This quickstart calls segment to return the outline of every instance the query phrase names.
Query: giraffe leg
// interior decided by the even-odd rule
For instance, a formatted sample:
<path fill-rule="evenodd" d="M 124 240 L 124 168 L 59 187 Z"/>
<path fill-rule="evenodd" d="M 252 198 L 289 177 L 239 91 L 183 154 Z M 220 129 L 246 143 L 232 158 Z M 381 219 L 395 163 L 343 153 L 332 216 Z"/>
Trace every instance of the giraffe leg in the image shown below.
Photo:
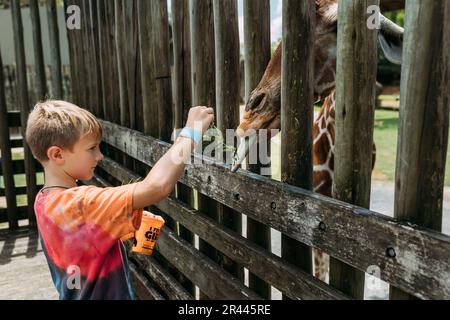
<path fill-rule="evenodd" d="M 314 276 L 324 282 L 328 283 L 329 279 L 329 255 L 318 249 L 313 249 L 314 261 Z"/>

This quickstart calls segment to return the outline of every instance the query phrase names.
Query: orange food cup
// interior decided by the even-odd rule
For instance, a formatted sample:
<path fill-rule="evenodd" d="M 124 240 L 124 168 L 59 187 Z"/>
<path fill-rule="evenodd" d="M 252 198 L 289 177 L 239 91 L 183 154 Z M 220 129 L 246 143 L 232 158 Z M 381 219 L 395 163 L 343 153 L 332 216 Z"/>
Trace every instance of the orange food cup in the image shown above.
<path fill-rule="evenodd" d="M 146 215 L 144 211 L 140 227 L 135 233 L 135 237 L 134 242 L 132 249 L 133 252 L 139 253 L 147 255 L 152 255 L 154 247 L 159 236 L 161 230 L 164 225 L 164 220 L 158 219 L 154 216 Z"/>

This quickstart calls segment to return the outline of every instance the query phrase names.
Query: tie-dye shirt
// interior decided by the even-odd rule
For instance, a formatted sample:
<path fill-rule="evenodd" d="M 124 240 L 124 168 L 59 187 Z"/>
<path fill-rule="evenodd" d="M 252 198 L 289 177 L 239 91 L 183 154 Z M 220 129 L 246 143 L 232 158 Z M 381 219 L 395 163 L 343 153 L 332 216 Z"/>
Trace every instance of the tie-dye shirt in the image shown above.
<path fill-rule="evenodd" d="M 135 184 L 130 184 L 119 187 L 111 188 L 100 188 L 93 186 L 82 186 L 65 190 L 55 189 L 47 193 L 39 192 L 36 198 L 34 207 L 43 249 L 48 262 L 52 278 L 61 299 L 135 299 L 135 295 L 132 287 L 126 253 L 122 240 L 130 238 L 135 230 L 139 228 L 142 216 L 142 209 L 133 211 L 132 206 L 132 197 Z"/>

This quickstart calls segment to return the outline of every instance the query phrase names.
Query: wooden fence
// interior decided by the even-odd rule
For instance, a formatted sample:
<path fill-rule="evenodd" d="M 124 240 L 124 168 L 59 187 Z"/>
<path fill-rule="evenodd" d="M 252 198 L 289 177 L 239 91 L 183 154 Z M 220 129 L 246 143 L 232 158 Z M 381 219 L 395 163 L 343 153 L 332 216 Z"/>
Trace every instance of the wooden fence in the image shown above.
<path fill-rule="evenodd" d="M 142 299 L 248 299 L 271 298 L 271 285 L 281 291 L 287 299 L 361 299 L 365 272 L 375 265 L 381 271 L 380 278 L 391 285 L 391 298 L 450 299 L 450 237 L 441 233 L 443 177 L 447 148 L 449 91 L 444 89 L 449 77 L 449 34 L 442 31 L 449 27 L 450 1 L 433 2 L 409 1 L 406 8 L 407 14 L 402 82 L 401 116 L 396 184 L 396 220 L 366 209 L 370 190 L 370 157 L 372 141 L 373 115 L 360 116 L 360 100 L 375 102 L 374 53 L 376 31 L 366 29 L 365 16 L 368 5 L 380 3 L 376 0 L 340 1 L 337 85 L 338 106 L 337 126 L 349 129 L 337 134 L 335 200 L 311 192 L 311 140 L 306 138 L 311 131 L 312 103 L 312 72 L 299 72 L 312 69 L 313 51 L 306 43 L 314 43 L 315 1 L 284 0 L 283 84 L 282 93 L 284 119 L 288 113 L 305 115 L 283 126 L 284 154 L 297 165 L 283 165 L 284 172 L 293 172 L 299 178 L 281 182 L 248 171 L 230 172 L 230 166 L 195 153 L 171 197 L 148 209 L 165 217 L 167 223 L 152 257 L 128 253 L 138 296 Z M 102 150 L 106 156 L 91 182 L 100 186 L 115 186 L 142 178 L 170 147 L 172 129 L 183 126 L 189 107 L 200 104 L 215 106 L 217 126 L 220 130 L 237 127 L 239 117 L 239 43 L 236 0 L 172 0 L 173 68 L 170 62 L 168 9 L 166 0 L 97 0 L 65 0 L 64 7 L 77 6 L 81 12 L 82 28 L 68 31 L 73 102 L 88 109 L 100 118 L 104 131 Z M 246 95 L 256 85 L 270 57 L 266 51 L 269 37 L 268 0 L 244 0 Z M 330 269 L 333 279 L 329 285 L 311 275 L 310 254 L 312 247 L 320 249 L 333 257 Z M 8 151 L 11 146 L 5 128 L 12 123 L 6 114 L 4 100 L 0 99 L 1 148 Z M 270 227 L 282 232 L 284 249 L 281 258 L 270 251 Z M 2 151 L 2 164 L 7 198 L 15 194 L 11 181 L 11 160 Z M 20 214 L 10 199 L 7 214 L 0 211 L 0 217 L 8 217 L 11 225 Z M 29 175 L 34 173 L 29 154 L 25 154 L 24 171 Z M 21 97 L 22 124 L 30 105 Z M 341 85 L 353 79 L 364 79 L 352 88 Z M 25 81 L 23 75 L 19 80 L 18 95 L 27 94 L 22 85 Z M 247 218 L 247 237 L 242 234 L 242 216 Z M 418 42 L 423 42 L 423 50 L 411 50 Z M 18 16 L 18 1 L 13 0 L 13 12 Z M 245 280 L 245 270 L 249 272 L 248 285 Z M 361 140 L 360 131 L 369 132 Z M 293 128 L 302 128 L 302 136 Z M 356 62 L 358 67 L 347 65 Z"/>

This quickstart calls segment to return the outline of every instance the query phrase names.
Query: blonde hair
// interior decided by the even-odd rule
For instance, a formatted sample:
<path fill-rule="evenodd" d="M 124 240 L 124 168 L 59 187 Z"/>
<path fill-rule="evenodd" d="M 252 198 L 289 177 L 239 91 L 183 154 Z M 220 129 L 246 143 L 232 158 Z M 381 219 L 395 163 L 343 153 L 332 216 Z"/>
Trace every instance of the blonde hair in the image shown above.
<path fill-rule="evenodd" d="M 48 160 L 47 151 L 51 146 L 57 146 L 71 151 L 76 142 L 81 138 L 87 134 L 94 134 L 100 141 L 102 136 L 102 127 L 96 118 L 88 111 L 66 101 L 54 100 L 49 100 L 37 103 L 28 118 L 26 130 L 26 140 L 34 156 L 38 161 L 43 162 Z"/>

